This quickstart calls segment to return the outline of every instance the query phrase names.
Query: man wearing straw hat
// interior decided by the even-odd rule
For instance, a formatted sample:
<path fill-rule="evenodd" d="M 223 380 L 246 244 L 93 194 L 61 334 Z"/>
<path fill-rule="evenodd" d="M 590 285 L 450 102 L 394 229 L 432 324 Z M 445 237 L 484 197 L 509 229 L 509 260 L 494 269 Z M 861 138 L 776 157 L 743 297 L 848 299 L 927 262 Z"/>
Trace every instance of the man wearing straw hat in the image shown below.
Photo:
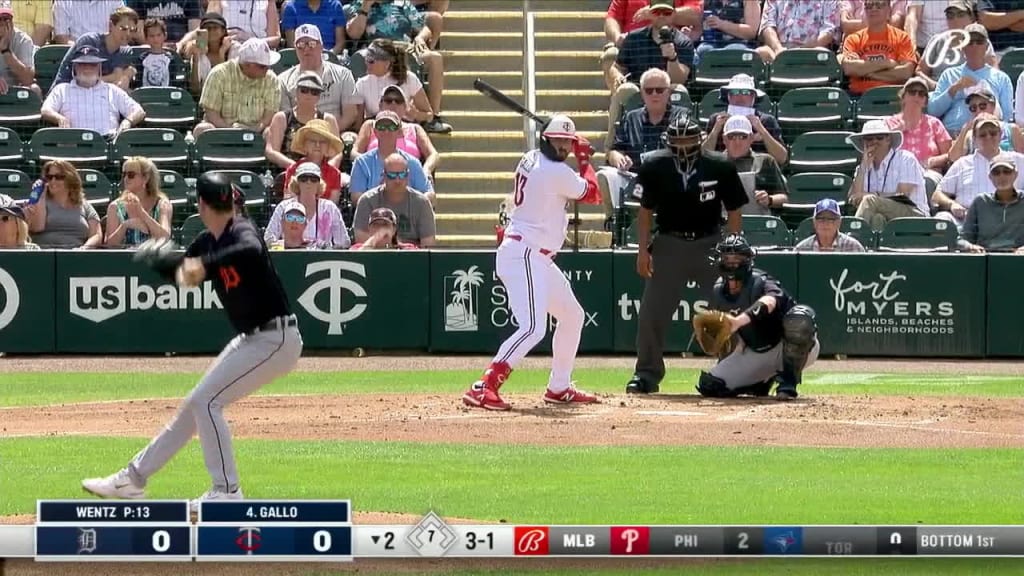
<path fill-rule="evenodd" d="M 902 141 L 902 133 L 888 128 L 884 120 L 873 120 L 865 123 L 860 133 L 850 135 L 846 139 L 861 155 L 861 161 L 851 187 L 849 201 L 857 207 L 856 216 L 865 220 L 876 230 L 881 230 L 889 220 L 901 217 L 926 217 L 929 213 L 923 170 L 913 153 L 900 148 Z"/>
<path fill-rule="evenodd" d="M 237 59 L 218 64 L 210 72 L 203 87 L 199 104 L 204 109 L 204 119 L 192 131 L 196 138 L 204 131 L 215 128 L 242 128 L 260 132 L 269 126 L 274 114 L 279 110 L 281 102 L 280 88 L 276 76 L 270 69 L 280 58 L 280 54 L 270 49 L 266 41 L 259 38 L 252 38 L 244 43 L 239 50 Z"/>
<path fill-rule="evenodd" d="M 322 119 L 314 119 L 309 121 L 297 131 L 291 143 L 291 152 L 301 155 L 301 159 L 291 165 L 285 172 L 284 185 L 286 190 L 298 166 L 305 162 L 311 162 L 319 166 L 321 171 L 321 176 L 325 184 L 324 197 L 336 202 L 340 194 L 341 189 L 347 180 L 339 169 L 329 163 L 330 159 L 340 154 L 343 149 L 343 144 L 340 138 L 332 131 L 329 123 Z"/>

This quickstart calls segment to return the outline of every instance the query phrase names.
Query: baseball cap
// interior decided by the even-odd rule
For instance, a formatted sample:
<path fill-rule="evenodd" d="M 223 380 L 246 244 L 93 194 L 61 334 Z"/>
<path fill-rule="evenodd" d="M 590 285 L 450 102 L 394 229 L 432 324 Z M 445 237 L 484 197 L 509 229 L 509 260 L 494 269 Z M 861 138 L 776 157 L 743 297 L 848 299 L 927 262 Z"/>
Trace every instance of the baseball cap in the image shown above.
<path fill-rule="evenodd" d="M 964 30 L 970 35 L 979 35 L 987 39 L 989 38 L 988 31 L 984 26 L 979 23 L 975 22 L 966 26 Z"/>
<path fill-rule="evenodd" d="M 318 27 L 312 24 L 303 24 L 296 28 L 294 41 L 297 42 L 303 39 L 311 39 L 319 43 L 323 44 L 321 32 Z"/>
<path fill-rule="evenodd" d="M 89 45 L 85 45 L 78 48 L 75 53 L 72 63 L 98 64 L 106 61 L 106 59 L 102 57 L 98 48 Z"/>
<path fill-rule="evenodd" d="M 990 162 L 989 167 L 990 172 L 998 167 L 1005 167 L 1014 171 L 1018 170 L 1016 164 L 1012 155 L 1005 153 L 997 154 Z"/>
<path fill-rule="evenodd" d="M 14 16 L 14 12 L 11 0 L 0 0 L 0 15 L 7 15 Z"/>
<path fill-rule="evenodd" d="M 374 127 L 383 120 L 387 120 L 393 122 L 396 126 L 401 126 L 402 122 L 399 116 L 395 112 L 388 110 L 381 110 L 375 117 Z"/>
<path fill-rule="evenodd" d="M 991 114 L 987 114 L 980 116 L 974 126 L 975 132 L 983 126 L 987 125 L 991 125 L 1001 130 L 1002 126 L 1001 122 L 999 118 Z"/>
<path fill-rule="evenodd" d="M 818 201 L 815 205 L 813 216 L 816 218 L 819 214 L 826 213 L 830 213 L 835 215 L 841 217 L 841 211 L 838 203 L 836 200 L 829 198 L 825 198 Z"/>
<path fill-rule="evenodd" d="M 303 87 L 317 90 L 322 92 L 324 88 L 322 80 L 319 74 L 315 71 L 309 70 L 301 73 L 296 83 L 296 87 Z"/>
<path fill-rule="evenodd" d="M 205 203 L 218 210 L 230 210 L 234 201 L 234 191 L 235 187 L 228 176 L 221 172 L 208 171 L 201 174 L 198 178 L 196 184 L 196 193 L 198 198 L 202 199 Z"/>
<path fill-rule="evenodd" d="M 383 207 L 372 210 L 368 223 L 372 224 L 376 221 L 385 221 L 393 225 L 397 226 L 397 216 L 391 209 L 384 207 Z"/>
<path fill-rule="evenodd" d="M 752 126 L 748 118 L 743 116 L 730 116 L 727 120 L 725 124 L 723 133 L 726 135 L 737 133 L 748 134 L 746 135 L 752 134 Z"/>
<path fill-rule="evenodd" d="M 251 38 L 243 43 L 238 52 L 238 63 L 252 63 L 269 67 L 277 63 L 280 59 L 280 54 L 272 50 L 264 39 L 260 38 Z"/>
<path fill-rule="evenodd" d="M 288 205 L 284 213 L 294 212 L 298 212 L 305 216 L 306 214 L 306 209 L 304 205 L 300 202 L 296 201 Z"/>
<path fill-rule="evenodd" d="M 674 10 L 675 8 L 673 0 L 650 0 L 649 4 L 650 10 L 661 9 L 669 9 Z"/>
<path fill-rule="evenodd" d="M 949 0 L 944 12 L 948 14 L 949 11 L 954 10 L 969 13 L 973 11 L 971 3 L 969 0 Z"/>
<path fill-rule="evenodd" d="M 0 194 L 0 213 L 8 214 L 20 219 L 25 220 L 25 215 L 23 209 L 13 198 L 5 194 Z"/>
<path fill-rule="evenodd" d="M 399 97 L 404 102 L 408 101 L 404 90 L 398 85 L 390 85 L 384 89 L 382 93 L 381 98 L 382 99 L 391 93 Z"/>
<path fill-rule="evenodd" d="M 377 44 L 371 43 L 366 49 L 366 59 L 376 61 L 393 61 L 392 54 Z"/>
<path fill-rule="evenodd" d="M 296 178 L 305 175 L 314 175 L 321 179 L 322 173 L 320 167 L 316 164 L 312 162 L 304 162 L 295 169 L 294 176 Z"/>
<path fill-rule="evenodd" d="M 926 93 L 929 92 L 927 83 L 919 76 L 913 76 L 906 81 L 903 85 L 899 92 L 900 98 L 911 86 L 916 86 L 924 90 Z"/>
<path fill-rule="evenodd" d="M 206 12 L 202 17 L 200 24 L 200 28 L 205 28 L 209 24 L 219 26 L 226 29 L 227 27 L 226 20 L 221 14 L 214 12 Z"/>
<path fill-rule="evenodd" d="M 973 96 L 978 96 L 993 103 L 997 102 L 993 91 L 985 81 L 982 81 L 974 86 L 970 87 L 965 90 L 965 96 L 964 101 L 968 103 Z"/>

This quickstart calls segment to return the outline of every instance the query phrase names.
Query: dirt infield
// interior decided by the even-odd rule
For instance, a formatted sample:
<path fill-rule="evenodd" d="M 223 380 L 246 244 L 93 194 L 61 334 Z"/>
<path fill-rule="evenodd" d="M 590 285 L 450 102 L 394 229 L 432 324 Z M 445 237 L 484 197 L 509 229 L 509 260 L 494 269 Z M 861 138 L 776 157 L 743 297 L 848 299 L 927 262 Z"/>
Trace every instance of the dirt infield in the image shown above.
<path fill-rule="evenodd" d="M 423 394 L 388 394 L 384 385 L 379 394 L 365 394 L 249 397 L 228 409 L 236 437 L 299 440 L 358 440 L 466 443 L 545 443 L 555 426 L 564 442 L 573 445 L 655 445 L 964 448 L 1024 447 L 1024 400 L 1017 398 L 926 397 L 842 395 L 808 397 L 789 403 L 750 399 L 722 400 L 700 398 L 685 391 L 640 398 L 618 394 L 603 396 L 600 405 L 570 408 L 547 406 L 539 398 L 544 383 L 517 379 L 507 399 L 514 404 L 511 413 L 492 413 L 461 407 L 457 395 Z M 148 399 L 0 409 L 0 437 L 110 435 L 149 437 L 171 416 L 178 406 L 178 399 Z M 478 560 L 454 561 L 363 561 L 351 566 L 326 565 L 206 566 L 149 565 L 131 574 L 265 574 L 286 575 L 343 570 L 371 573 L 443 573 L 454 569 L 521 568 L 523 563 Z M 57 365 L 62 372 L 137 372 L 201 372 L 212 359 L 195 357 L 117 358 L 7 358 L 0 360 L 0 372 L 53 371 Z M 834 360 L 818 362 L 810 372 L 931 373 L 974 375 L 1021 374 L 1022 363 L 1010 362 Z M 299 366 L 302 371 L 433 370 L 477 369 L 486 364 L 487 358 L 374 356 L 363 358 L 303 358 Z M 109 574 L 122 569 L 103 565 L 61 565 L 8 562 L 6 575 L 63 574 Z M 549 567 L 574 568 L 584 571 L 617 566 L 636 569 L 669 565 L 664 561 L 616 562 L 572 560 L 551 563 Z M 629 370 L 632 358 L 581 358 L 578 367 Z M 412 516 L 377 513 L 357 514 L 356 523 L 395 524 L 415 522 Z M 707 359 L 672 359 L 670 369 L 706 367 Z M 548 368 L 548 358 L 531 358 L 525 368 Z M 0 523 L 30 523 L 32 516 L 0 518 Z"/>

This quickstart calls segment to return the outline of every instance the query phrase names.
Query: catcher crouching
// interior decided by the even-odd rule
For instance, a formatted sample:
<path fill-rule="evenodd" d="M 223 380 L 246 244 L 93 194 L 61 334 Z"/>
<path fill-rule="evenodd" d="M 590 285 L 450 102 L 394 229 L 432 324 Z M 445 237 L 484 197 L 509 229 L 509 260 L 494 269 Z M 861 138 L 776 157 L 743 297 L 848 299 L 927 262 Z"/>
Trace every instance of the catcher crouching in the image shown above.
<path fill-rule="evenodd" d="M 814 312 L 810 307 L 798 304 L 783 288 L 780 283 L 762 270 L 754 268 L 754 251 L 743 236 L 731 234 L 716 245 L 714 259 L 721 275 L 714 286 L 708 311 L 699 313 L 693 320 L 695 335 L 704 352 L 719 359 L 709 372 L 701 371 L 696 390 L 705 397 L 770 396 L 773 384 L 778 383 L 774 398 L 780 400 L 791 400 L 796 398 L 803 371 L 817 359 L 820 347 L 818 340 Z"/>

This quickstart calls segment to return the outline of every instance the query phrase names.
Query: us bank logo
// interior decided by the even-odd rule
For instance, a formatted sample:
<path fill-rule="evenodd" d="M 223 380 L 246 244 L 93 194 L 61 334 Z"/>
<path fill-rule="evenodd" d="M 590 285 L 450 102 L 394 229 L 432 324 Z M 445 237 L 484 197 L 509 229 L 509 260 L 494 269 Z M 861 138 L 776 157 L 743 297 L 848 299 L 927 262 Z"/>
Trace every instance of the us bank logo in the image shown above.
<path fill-rule="evenodd" d="M 368 308 L 364 300 L 367 296 L 366 289 L 357 281 L 345 275 L 353 275 L 365 280 L 366 276 L 365 265 L 356 262 L 342 261 L 319 261 L 307 265 L 305 273 L 306 278 L 325 272 L 326 276 L 310 285 L 297 300 L 312 317 L 328 325 L 327 335 L 339 336 L 344 334 L 344 325 L 360 317 Z M 318 298 L 322 305 L 326 299 L 326 310 L 318 306 Z M 326 293 L 326 298 L 320 297 L 321 293 Z M 343 296 L 343 292 L 347 292 L 350 296 Z"/>
<path fill-rule="evenodd" d="M 0 330 L 2 330 L 11 323 L 17 314 L 20 304 L 20 293 L 16 282 L 12 276 L 4 269 L 0 267 L 0 292 L 2 292 L 2 298 L 3 306 L 0 310 Z"/>
<path fill-rule="evenodd" d="M 444 292 L 447 296 L 445 300 L 444 319 L 445 332 L 474 332 L 479 330 L 479 290 L 484 280 L 484 276 L 479 270 L 478 266 L 474 265 L 465 270 L 456 270 L 450 275 L 444 276 Z"/>
<path fill-rule="evenodd" d="M 203 282 L 202 286 L 185 288 L 170 284 L 165 284 L 154 287 L 142 283 L 138 277 L 108 276 L 104 277 L 69 277 L 69 310 L 71 314 L 97 323 L 101 323 L 125 313 L 130 310 L 202 310 L 221 309 L 222 305 L 210 281 Z"/>

